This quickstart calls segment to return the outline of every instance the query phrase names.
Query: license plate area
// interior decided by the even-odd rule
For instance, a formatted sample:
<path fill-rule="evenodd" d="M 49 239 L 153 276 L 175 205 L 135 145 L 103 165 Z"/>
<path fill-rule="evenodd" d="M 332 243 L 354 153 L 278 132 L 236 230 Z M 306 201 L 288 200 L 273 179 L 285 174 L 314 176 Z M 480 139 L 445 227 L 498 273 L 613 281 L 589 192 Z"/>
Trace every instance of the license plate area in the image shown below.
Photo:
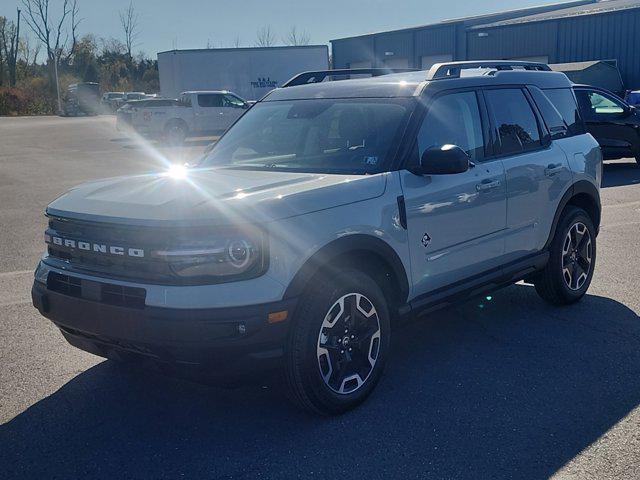
<path fill-rule="evenodd" d="M 72 275 L 62 274 L 55 272 L 50 272 L 47 281 L 47 288 L 51 291 L 65 295 L 106 304 L 141 309 L 145 307 L 146 291 L 144 288 L 126 286 L 104 282 L 99 282 L 80 278 Z"/>

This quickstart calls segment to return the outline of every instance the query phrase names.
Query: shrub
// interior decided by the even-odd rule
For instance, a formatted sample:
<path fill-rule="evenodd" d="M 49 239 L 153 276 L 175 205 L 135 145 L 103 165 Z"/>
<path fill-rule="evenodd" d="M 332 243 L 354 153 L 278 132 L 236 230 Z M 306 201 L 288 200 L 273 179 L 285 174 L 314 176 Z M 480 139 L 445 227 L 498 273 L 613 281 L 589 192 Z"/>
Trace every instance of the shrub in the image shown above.
<path fill-rule="evenodd" d="M 38 76 L 27 81 L 22 85 L 18 87 L 0 87 L 0 115 L 34 115 L 53 114 L 56 110 L 56 101 L 50 96 L 46 79 Z"/>

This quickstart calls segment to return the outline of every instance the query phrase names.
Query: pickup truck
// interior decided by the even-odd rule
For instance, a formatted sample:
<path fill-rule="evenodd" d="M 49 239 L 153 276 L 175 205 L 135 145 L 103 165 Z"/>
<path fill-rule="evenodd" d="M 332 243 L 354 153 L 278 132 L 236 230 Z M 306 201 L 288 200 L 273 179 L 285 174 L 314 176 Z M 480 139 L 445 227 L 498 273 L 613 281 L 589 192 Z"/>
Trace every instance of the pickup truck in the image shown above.
<path fill-rule="evenodd" d="M 248 109 L 250 104 L 230 91 L 190 91 L 182 93 L 177 101 L 162 102 L 157 100 L 133 109 L 127 113 L 127 123 L 129 128 L 133 129 L 136 133 L 153 138 L 158 138 L 172 144 L 181 145 L 188 136 L 202 136 L 218 133 L 225 130 L 232 124 Z"/>

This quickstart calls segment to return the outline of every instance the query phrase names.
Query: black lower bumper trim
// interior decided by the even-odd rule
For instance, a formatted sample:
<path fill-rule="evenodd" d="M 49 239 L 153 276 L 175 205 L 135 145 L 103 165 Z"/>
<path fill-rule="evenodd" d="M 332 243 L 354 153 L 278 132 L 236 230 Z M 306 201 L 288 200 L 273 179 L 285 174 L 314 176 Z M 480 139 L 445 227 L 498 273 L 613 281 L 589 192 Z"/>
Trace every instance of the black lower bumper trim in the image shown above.
<path fill-rule="evenodd" d="M 271 367 L 282 355 L 290 319 L 295 308 L 296 299 L 254 306 L 212 309 L 176 309 L 156 307 L 146 307 L 138 309 L 106 304 L 66 295 L 48 290 L 44 284 L 35 281 L 31 292 L 33 303 L 41 314 L 58 326 L 69 343 L 88 352 L 108 358 L 134 358 L 139 357 L 168 365 L 190 366 L 203 368 L 215 376 L 233 375 Z M 272 325 L 268 321 L 269 313 L 283 310 L 290 312 L 286 320 Z"/>

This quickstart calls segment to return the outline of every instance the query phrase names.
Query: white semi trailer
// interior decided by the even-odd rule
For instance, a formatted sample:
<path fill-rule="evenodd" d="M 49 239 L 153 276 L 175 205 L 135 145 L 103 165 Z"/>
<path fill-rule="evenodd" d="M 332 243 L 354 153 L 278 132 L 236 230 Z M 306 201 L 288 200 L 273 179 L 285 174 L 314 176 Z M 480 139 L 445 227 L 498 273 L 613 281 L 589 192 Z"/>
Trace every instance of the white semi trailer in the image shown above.
<path fill-rule="evenodd" d="M 191 50 L 173 50 L 158 53 L 158 64 L 161 93 L 163 97 L 176 98 L 184 91 L 225 90 L 233 92 L 247 100 L 257 100 L 274 88 L 279 86 L 298 73 L 311 70 L 325 70 L 329 67 L 328 48 L 325 44 L 304 46 L 199 49 Z"/>

